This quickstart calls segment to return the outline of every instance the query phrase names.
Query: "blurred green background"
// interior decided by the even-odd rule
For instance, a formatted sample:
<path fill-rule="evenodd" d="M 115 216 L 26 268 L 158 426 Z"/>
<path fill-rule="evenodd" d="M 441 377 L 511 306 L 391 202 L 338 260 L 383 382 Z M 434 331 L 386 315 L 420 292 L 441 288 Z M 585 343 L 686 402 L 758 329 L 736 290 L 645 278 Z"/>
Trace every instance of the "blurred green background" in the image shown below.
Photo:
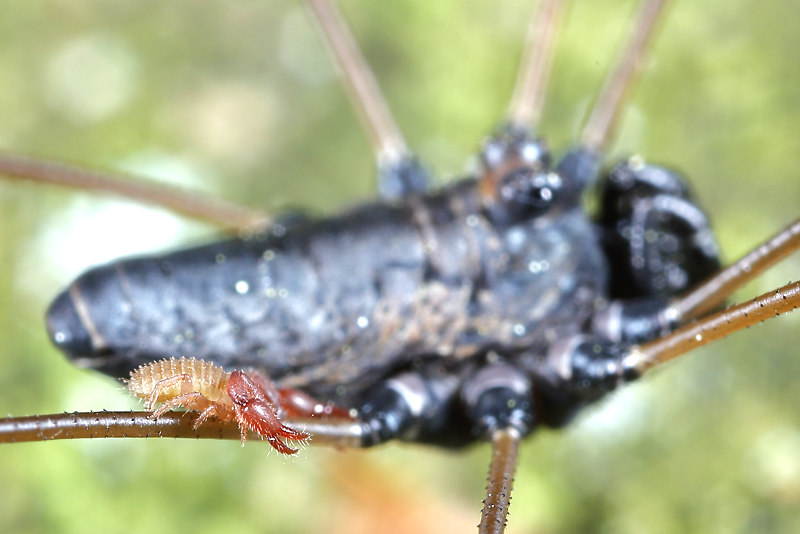
<path fill-rule="evenodd" d="M 298 1 L 45 1 L 9 0 L 0 5 L 0 147 L 171 180 L 270 211 L 301 206 L 322 214 L 373 195 L 373 164 L 368 145 Z M 800 313 L 754 328 L 663 369 L 587 413 L 565 432 L 540 431 L 524 444 L 508 532 L 567 533 L 799 532 L 800 524 Z M 96 440 L 0 446 L 0 532 L 264 532 L 467 532 L 477 524 L 489 453 L 483 445 L 458 454 L 402 444 L 367 452 L 307 449 L 291 460 L 269 453 L 263 445 L 183 441 Z M 726 259 L 732 260 L 797 216 L 800 197 L 800 60 L 800 5 L 793 1 L 682 1 L 671 7 L 613 148 L 613 156 L 637 152 L 687 171 L 714 221 Z M 20 183 L 0 182 L 0 412 L 14 415 L 135 406 L 118 382 L 70 366 L 47 342 L 41 317 L 50 298 L 82 269 L 117 256 L 196 242 L 213 235 L 215 229 L 115 200 Z M 513 81 L 530 7 L 528 2 L 347 1 L 343 6 L 410 143 L 446 182 L 462 171 L 481 140 L 502 118 Z M 632 1 L 575 1 L 565 23 L 542 131 L 557 149 L 575 136 L 634 7 Z M 795 256 L 739 294 L 743 298 L 799 278 L 800 260 Z"/>

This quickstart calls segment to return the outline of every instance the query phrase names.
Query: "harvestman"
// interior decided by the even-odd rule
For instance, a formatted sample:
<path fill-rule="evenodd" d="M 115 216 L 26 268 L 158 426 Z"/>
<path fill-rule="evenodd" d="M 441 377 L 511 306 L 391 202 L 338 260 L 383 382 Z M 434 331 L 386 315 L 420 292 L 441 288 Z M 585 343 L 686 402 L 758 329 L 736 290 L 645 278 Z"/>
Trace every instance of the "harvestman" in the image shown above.
<path fill-rule="evenodd" d="M 700 317 L 704 318 L 655 341 L 627 348 L 624 360 L 628 367 L 642 373 L 655 366 L 742 328 L 795 308 L 800 300 L 800 283 L 790 284 L 743 304 L 705 318 L 737 288 L 800 246 L 800 222 L 796 222 L 736 263 L 688 293 L 672 301 L 668 313 L 676 323 Z M 194 429 L 195 417 L 166 413 L 154 421 L 148 414 L 91 413 L 11 419 L 3 422 L 3 441 L 17 441 L 96 436 L 145 436 L 238 437 L 237 429 L 208 422 Z M 411 160 L 406 146 L 377 91 L 377 87 L 336 14 L 323 2 L 312 2 L 351 93 L 373 141 L 381 174 L 390 175 Z M 626 50 L 608 80 L 583 131 L 580 143 L 588 152 L 600 154 L 610 138 L 624 98 L 636 75 L 638 64 L 663 2 L 644 2 Z M 558 2 L 544 2 L 532 25 L 528 52 L 506 122 L 519 129 L 532 130 L 538 120 L 552 56 L 554 31 L 561 7 Z M 490 438 L 494 450 L 481 531 L 498 532 L 503 530 L 520 435 L 517 429 L 510 425 L 494 430 Z M 118 191 L 133 198 L 150 199 L 160 204 L 236 227 L 249 228 L 266 220 L 261 215 L 229 206 L 208 205 L 197 197 L 176 193 L 169 195 L 160 190 L 122 186 Z M 54 181 L 62 180 L 73 186 L 96 189 L 113 188 L 120 184 L 102 175 L 21 157 L 5 156 L 0 163 L 4 174 Z M 347 446 L 362 445 L 361 426 L 352 422 L 321 422 L 313 420 L 288 423 L 301 425 L 319 443 L 327 442 Z M 383 179 L 383 184 L 389 184 L 386 196 L 394 195 L 391 180 Z M 414 184 L 401 183 L 394 188 L 415 188 Z"/>

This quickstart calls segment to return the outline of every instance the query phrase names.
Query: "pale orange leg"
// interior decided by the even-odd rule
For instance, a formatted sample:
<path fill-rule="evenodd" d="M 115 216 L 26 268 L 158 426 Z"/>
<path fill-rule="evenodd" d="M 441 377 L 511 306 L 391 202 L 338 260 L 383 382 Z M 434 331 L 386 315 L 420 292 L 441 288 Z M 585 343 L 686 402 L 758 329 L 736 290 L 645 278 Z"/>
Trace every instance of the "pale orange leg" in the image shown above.
<path fill-rule="evenodd" d="M 181 387 L 182 393 L 188 393 L 191 389 L 186 387 L 187 382 L 190 387 L 192 383 L 190 375 L 182 373 L 158 381 L 154 386 L 148 401 L 147 404 L 147 408 L 149 411 L 153 411 L 157 402 L 159 395 L 166 389 L 179 383 L 183 383 Z"/>
<path fill-rule="evenodd" d="M 252 371 L 246 373 L 251 380 L 261 387 L 270 403 L 284 412 L 288 417 L 313 417 L 318 416 L 345 419 L 352 419 L 349 411 L 330 402 L 323 404 L 304 392 L 296 389 L 288 388 L 278 388 L 268 377 L 257 371 Z"/>
<path fill-rule="evenodd" d="M 347 419 L 353 419 L 349 410 L 336 405 L 330 402 L 324 403 L 318 401 L 309 395 L 299 390 L 287 388 L 278 388 L 279 402 L 281 407 L 289 417 L 312 417 L 319 416 L 328 418 Z"/>
<path fill-rule="evenodd" d="M 235 413 L 231 408 L 217 403 L 209 402 L 209 406 L 202 410 L 193 427 L 196 429 L 210 417 L 215 417 L 222 421 L 228 421 L 232 420 L 236 417 Z"/>
<path fill-rule="evenodd" d="M 198 392 L 188 392 L 163 403 L 158 409 L 153 412 L 152 418 L 156 419 L 171 409 L 179 407 L 183 407 L 188 410 L 205 412 L 209 407 L 214 405 L 204 396 Z"/>

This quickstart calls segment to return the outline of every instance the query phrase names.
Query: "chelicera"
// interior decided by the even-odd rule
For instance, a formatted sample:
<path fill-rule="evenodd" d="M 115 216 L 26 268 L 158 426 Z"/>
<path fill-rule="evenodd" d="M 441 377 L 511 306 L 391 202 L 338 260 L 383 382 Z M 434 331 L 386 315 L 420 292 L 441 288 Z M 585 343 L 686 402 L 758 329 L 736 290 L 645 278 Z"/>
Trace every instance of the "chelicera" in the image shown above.
<path fill-rule="evenodd" d="M 489 185 L 482 190 L 481 201 L 489 217 L 495 217 L 497 225 L 509 222 L 501 219 L 529 216 L 533 213 L 546 218 L 549 210 L 555 206 L 556 211 L 563 208 L 553 201 L 561 196 L 575 194 L 570 188 L 575 186 L 574 181 L 564 180 L 578 175 L 569 176 L 563 159 L 557 173 L 551 174 L 550 163 L 545 160 L 539 161 L 539 155 L 546 154 L 545 150 L 537 143 L 520 136 L 513 127 L 502 132 L 496 139 L 500 148 L 496 150 L 489 144 L 484 152 L 485 175 L 489 177 L 480 183 Z M 672 180 L 672 175 L 661 169 L 643 166 L 639 161 L 632 161 L 621 168 L 616 174 L 624 199 L 610 201 L 623 215 L 610 218 L 615 223 L 628 217 L 632 220 L 636 218 L 641 206 L 653 201 L 654 194 L 647 190 L 655 180 L 651 179 L 652 172 L 661 173 L 667 177 L 667 181 Z M 600 380 L 602 388 L 615 385 L 603 383 L 609 377 L 595 374 L 609 372 L 609 362 L 619 365 L 612 370 L 611 377 L 615 380 L 634 373 L 645 358 L 636 353 L 627 354 L 627 358 L 621 353 L 612 355 L 595 369 L 590 364 L 579 369 L 573 368 L 568 370 L 569 377 L 562 375 L 547 376 L 540 373 L 534 373 L 537 379 L 541 380 L 546 384 L 538 391 L 546 391 L 548 380 L 552 379 L 556 381 L 566 378 L 572 378 L 584 371 L 586 375 L 575 383 L 587 386 L 587 390 L 580 393 L 590 399 L 599 393 L 592 391 L 594 380 Z M 488 352 L 484 363 L 494 364 L 495 359 L 499 361 L 497 366 L 487 365 L 488 372 L 479 371 L 474 375 L 477 386 L 464 389 L 462 397 L 468 400 L 467 404 L 478 406 L 483 402 L 479 398 L 487 391 L 485 379 L 494 384 L 509 380 L 508 371 L 513 375 L 516 371 L 503 364 L 505 346 L 501 346 L 499 350 Z M 644 322 L 658 323 L 658 327 L 668 331 L 672 328 L 670 321 L 679 321 L 673 317 L 674 309 L 669 309 L 663 318 L 660 314 L 666 308 L 658 308 L 658 304 L 646 303 L 645 307 L 634 310 L 636 321 L 628 322 L 622 320 L 623 327 L 640 328 Z M 640 268 L 651 259 L 646 244 L 642 244 L 636 252 L 636 232 L 647 233 L 646 223 L 636 229 L 636 224 L 630 223 L 627 230 L 623 229 L 620 235 L 623 240 L 622 246 L 628 246 L 634 251 L 630 256 L 630 266 Z M 646 268 L 645 282 L 654 282 L 662 289 L 676 279 L 677 289 L 684 288 L 687 280 L 695 281 L 701 276 L 677 272 L 668 265 L 666 269 Z M 565 354 L 575 355 L 575 359 L 591 363 L 595 355 L 608 355 L 606 345 L 591 340 L 585 346 L 566 343 L 562 348 Z M 525 377 L 511 381 L 515 383 L 510 389 L 512 394 L 522 393 L 522 399 L 501 399 L 499 404 L 513 405 L 525 413 L 524 403 L 528 402 L 526 390 Z M 504 425 L 511 421 L 519 433 L 525 433 L 529 423 L 515 419 L 520 415 L 513 412 L 506 421 L 489 421 L 485 430 Z M 677 187 L 668 182 L 666 185 L 672 204 L 680 204 L 683 199 L 680 183 Z M 704 226 L 702 220 L 691 232 L 692 238 L 701 244 L 705 241 L 702 237 Z M 630 313 L 630 308 L 623 307 L 616 309 L 612 307 L 604 308 L 607 316 L 618 312 L 621 318 Z M 635 176 L 628 190 L 638 190 L 625 197 L 625 175 L 633 173 Z M 379 407 L 372 409 L 372 413 L 378 414 L 378 420 L 389 412 L 393 417 L 396 413 Z M 538 269 L 546 271 L 554 263 L 547 259 L 537 262 Z M 655 251 L 655 260 L 664 264 L 670 263 L 659 251 Z M 394 434 L 382 435 L 383 429 L 375 427 L 375 431 L 378 435 L 378 441 L 387 437 L 394 437 Z M 497 152 L 501 153 L 499 171 L 493 167 L 495 161 L 493 155 Z M 411 382 L 404 382 L 399 385 L 393 383 L 393 393 L 397 392 L 399 387 L 408 389 Z M 700 255 L 709 258 L 709 263 L 713 263 L 713 254 L 708 254 L 699 246 Z M 518 167 L 509 169 L 502 167 L 510 161 L 516 160 Z M 365 420 L 370 412 L 369 406 L 362 406 L 361 413 Z M 646 294 L 657 293 L 660 288 L 636 290 Z M 619 334 L 628 339 L 637 339 L 638 333 Z M 658 211 L 643 210 L 644 220 L 652 213 L 660 214 Z M 493 175 L 497 176 L 497 188 L 492 188 Z M 529 160 L 527 155 L 531 152 L 538 155 Z M 601 323 L 604 319 L 599 315 L 593 319 Z M 644 324 L 644 330 L 653 329 L 652 325 Z M 690 222 L 699 220 L 690 216 L 685 220 Z M 424 369 L 420 376 L 425 380 L 427 370 Z M 647 315 L 653 312 L 660 316 L 652 318 Z M 701 273 L 710 272 L 710 269 L 700 268 Z M 490 413 L 490 418 L 498 419 L 496 413 Z M 606 319 L 605 327 L 615 322 Z M 690 337 L 696 338 L 705 335 L 697 333 Z M 574 407 L 566 404 L 567 413 Z M 614 335 L 607 335 L 605 341 L 610 340 Z M 580 160 L 586 153 L 577 155 Z M 614 248 L 615 244 L 610 242 L 609 247 Z M 641 335 L 646 339 L 653 335 Z M 536 366 L 539 362 L 532 362 L 531 366 Z M 559 418 L 555 417 L 553 422 L 558 423 Z M 675 288 L 666 292 L 671 295 Z M 488 411 L 495 412 L 496 406 Z M 666 192 L 657 189 L 658 194 Z M 401 429 L 389 429 L 393 432 Z M 448 432 L 448 438 L 454 435 Z M 684 209 L 684 214 L 691 206 Z M 670 211 L 665 207 L 664 213 Z M 378 426 L 385 424 L 379 421 Z M 660 275 L 650 277 L 654 273 Z M 635 271 L 631 276 L 636 277 Z M 673 190 L 678 192 L 673 195 Z M 634 228 L 632 234 L 630 228 Z"/>

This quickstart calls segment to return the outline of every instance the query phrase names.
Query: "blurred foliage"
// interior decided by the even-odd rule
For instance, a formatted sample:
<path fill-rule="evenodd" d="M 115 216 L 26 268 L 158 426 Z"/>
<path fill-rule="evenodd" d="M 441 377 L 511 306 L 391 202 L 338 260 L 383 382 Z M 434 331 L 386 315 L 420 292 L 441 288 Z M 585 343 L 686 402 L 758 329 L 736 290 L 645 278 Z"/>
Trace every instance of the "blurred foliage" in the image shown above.
<path fill-rule="evenodd" d="M 0 147 L 107 168 L 133 170 L 164 180 L 178 177 L 214 194 L 270 210 L 302 206 L 321 214 L 372 195 L 373 161 L 364 137 L 298 2 L 201 0 L 85 2 L 9 0 L 0 7 Z M 800 521 L 800 363 L 798 314 L 757 327 L 669 366 L 588 413 L 565 432 L 540 431 L 524 444 L 508 532 L 575 533 L 799 532 Z M 395 444 L 370 452 L 309 449 L 290 460 L 267 454 L 265 445 L 180 441 L 99 440 L 0 446 L 0 532 L 96 532 L 465 532 L 476 525 L 489 451 L 483 445 L 458 453 Z M 669 11 L 612 150 L 617 156 L 636 151 L 685 170 L 712 215 L 726 259 L 732 260 L 798 215 L 800 44 L 800 5 L 791 1 L 677 2 Z M 0 351 L 0 412 L 17 415 L 134 406 L 118 383 L 70 366 L 47 342 L 41 320 L 49 298 L 83 268 L 121 254 L 194 242 L 214 231 L 152 210 L 134 211 L 124 202 L 14 182 L 0 185 Z M 504 113 L 530 9 L 527 2 L 345 1 L 343 7 L 411 144 L 447 181 L 460 171 Z M 575 1 L 562 35 L 542 130 L 557 150 L 574 138 L 633 9 L 632 1 Z M 797 256 L 746 288 L 741 299 L 798 277 Z"/>

